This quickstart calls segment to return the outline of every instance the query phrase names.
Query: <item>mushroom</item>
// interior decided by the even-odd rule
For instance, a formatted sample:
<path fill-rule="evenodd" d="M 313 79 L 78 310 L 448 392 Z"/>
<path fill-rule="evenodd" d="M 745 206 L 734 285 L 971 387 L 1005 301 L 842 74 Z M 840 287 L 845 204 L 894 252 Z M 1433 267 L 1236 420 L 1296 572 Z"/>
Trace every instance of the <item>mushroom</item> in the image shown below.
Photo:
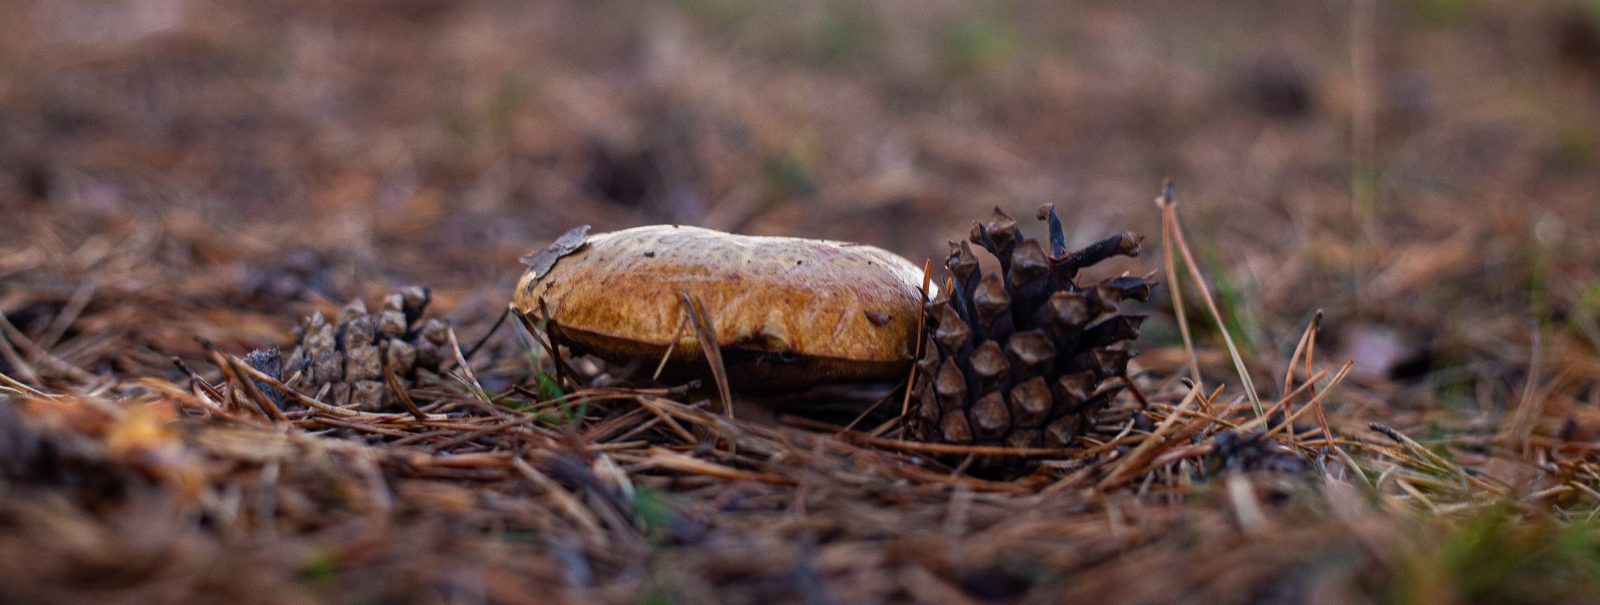
<path fill-rule="evenodd" d="M 828 382 L 899 380 L 905 377 L 916 353 L 918 322 L 923 302 L 922 269 L 899 256 L 875 247 L 845 242 L 783 237 L 744 236 L 689 226 L 657 225 L 591 235 L 584 226 L 570 231 L 549 247 L 522 259 L 529 267 L 516 288 L 513 309 L 536 324 L 544 321 L 552 341 L 617 364 L 653 368 L 665 357 L 665 375 L 675 379 L 709 376 L 708 365 L 684 301 L 699 301 L 717 343 L 733 389 L 758 392 L 790 391 Z"/>

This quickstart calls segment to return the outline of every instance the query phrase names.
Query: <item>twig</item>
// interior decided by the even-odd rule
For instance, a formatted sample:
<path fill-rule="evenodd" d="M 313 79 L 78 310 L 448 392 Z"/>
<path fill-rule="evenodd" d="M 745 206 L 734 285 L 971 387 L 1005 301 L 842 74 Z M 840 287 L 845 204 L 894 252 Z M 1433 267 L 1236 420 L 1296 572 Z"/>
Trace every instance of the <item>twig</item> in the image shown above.
<path fill-rule="evenodd" d="M 496 333 L 505 322 L 507 318 L 512 312 L 511 308 L 508 306 L 497 319 L 491 327 L 464 355 L 464 359 L 469 360 L 483 347 L 487 344 L 488 340 Z"/>

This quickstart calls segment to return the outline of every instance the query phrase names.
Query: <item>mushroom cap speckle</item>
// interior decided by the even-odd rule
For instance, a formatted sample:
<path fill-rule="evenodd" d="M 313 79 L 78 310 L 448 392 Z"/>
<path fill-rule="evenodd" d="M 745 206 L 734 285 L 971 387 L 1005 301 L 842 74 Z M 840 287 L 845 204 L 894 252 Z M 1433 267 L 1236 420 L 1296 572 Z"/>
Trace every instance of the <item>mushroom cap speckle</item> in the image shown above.
<path fill-rule="evenodd" d="M 686 226 L 656 225 L 586 236 L 576 229 L 540 255 L 518 285 L 512 305 L 536 324 L 548 315 L 548 332 L 565 345 L 622 364 L 639 360 L 653 369 L 670 346 L 667 372 L 679 376 L 707 376 L 705 359 L 681 301 L 680 292 L 703 302 L 734 387 L 746 390 L 788 390 L 829 381 L 900 380 L 914 360 L 922 293 L 922 269 L 899 256 L 875 247 L 845 242 L 783 237 L 745 236 Z"/>

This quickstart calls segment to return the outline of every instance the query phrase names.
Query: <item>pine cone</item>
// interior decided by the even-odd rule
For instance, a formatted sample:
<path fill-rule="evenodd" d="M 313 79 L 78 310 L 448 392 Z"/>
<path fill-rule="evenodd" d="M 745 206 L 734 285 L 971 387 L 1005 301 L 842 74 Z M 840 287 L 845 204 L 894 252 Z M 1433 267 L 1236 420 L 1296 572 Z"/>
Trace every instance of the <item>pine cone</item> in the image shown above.
<path fill-rule="evenodd" d="M 410 286 L 385 297 L 382 309 L 371 315 L 359 299 L 342 308 L 336 322 L 330 324 L 320 312 L 303 320 L 295 330 L 297 341 L 285 365 L 299 370 L 301 377 L 295 388 L 330 404 L 343 405 L 353 403 L 363 410 L 379 410 L 396 403 L 384 376 L 384 365 L 388 366 L 405 388 L 413 384 L 420 371 L 437 372 L 448 348 L 448 324 L 438 319 L 422 320 L 431 297 L 426 287 Z"/>
<path fill-rule="evenodd" d="M 1204 467 L 1209 475 L 1215 476 L 1228 471 L 1265 472 L 1292 475 L 1304 473 L 1307 469 L 1306 460 L 1283 446 L 1267 438 L 1264 431 L 1256 430 L 1242 433 L 1230 430 L 1218 434 L 1213 442 L 1213 449 L 1206 458 Z"/>
<path fill-rule="evenodd" d="M 1049 221 L 1049 251 L 1036 240 L 1022 239 L 1015 220 L 997 209 L 988 223 L 975 224 L 970 239 L 996 257 L 1001 271 L 984 274 L 968 242 L 954 242 L 946 265 L 953 277 L 942 298 L 928 303 L 926 338 L 914 393 L 918 402 L 907 427 L 913 438 L 937 442 L 1025 447 L 1057 447 L 1066 445 L 1092 425 L 1092 417 L 1124 387 L 1120 382 L 1106 384 L 1108 378 L 1124 375 L 1133 352 L 1129 347 L 1145 316 L 1119 312 L 1122 300 L 1147 301 L 1152 285 L 1143 278 L 1127 276 L 1108 279 L 1085 288 L 1073 282 L 1080 269 L 1117 255 L 1137 256 L 1142 236 L 1131 232 L 1110 237 L 1076 252 L 1067 252 L 1064 233 L 1052 205 L 1040 209 L 1039 219 Z"/>

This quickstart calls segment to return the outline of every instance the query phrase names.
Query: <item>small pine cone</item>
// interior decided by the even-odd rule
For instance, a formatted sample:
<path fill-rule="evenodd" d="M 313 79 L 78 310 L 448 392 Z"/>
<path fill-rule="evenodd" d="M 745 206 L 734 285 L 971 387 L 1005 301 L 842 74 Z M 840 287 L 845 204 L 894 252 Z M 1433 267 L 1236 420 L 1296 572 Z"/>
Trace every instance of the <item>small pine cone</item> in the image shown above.
<path fill-rule="evenodd" d="M 1060 222 L 1052 206 L 1040 210 L 1039 218 L 1049 220 L 1050 242 L 1022 238 L 1015 220 L 998 210 L 988 222 L 974 225 L 969 241 L 954 242 L 946 266 L 953 277 L 943 297 L 928 304 L 926 340 L 913 393 L 916 403 L 907 427 L 912 437 L 934 442 L 1021 447 L 1059 447 L 1069 444 L 1093 424 L 1093 417 L 1124 385 L 1107 379 L 1124 375 L 1143 315 L 1120 313 L 1120 303 L 1125 300 L 1147 301 L 1152 285 L 1143 278 L 1121 276 L 1083 287 L 1074 281 L 1079 270 L 1113 256 L 1137 256 L 1142 236 L 1130 232 L 1118 235 L 1069 253 Z M 998 272 L 983 273 L 970 244 L 980 245 L 998 260 Z"/>
<path fill-rule="evenodd" d="M 334 405 L 354 404 L 361 410 L 379 410 L 392 407 L 397 403 L 383 371 L 387 367 L 404 387 L 415 384 L 421 372 L 437 372 L 444 357 L 441 352 L 446 348 L 448 324 L 438 319 L 423 319 L 431 296 L 426 287 L 410 286 L 384 298 L 382 307 L 377 313 L 369 313 L 363 301 L 354 301 L 341 310 L 336 321 L 331 323 L 319 313 L 304 319 L 295 330 L 297 342 L 283 364 L 290 372 L 298 370 L 302 378 L 294 385 L 300 391 Z"/>
<path fill-rule="evenodd" d="M 1261 430 L 1246 432 L 1226 431 L 1218 435 L 1213 442 L 1213 451 L 1207 456 L 1204 466 L 1207 473 L 1213 475 L 1228 471 L 1264 472 L 1291 475 L 1303 474 L 1307 469 L 1306 460 L 1268 439 Z"/>

